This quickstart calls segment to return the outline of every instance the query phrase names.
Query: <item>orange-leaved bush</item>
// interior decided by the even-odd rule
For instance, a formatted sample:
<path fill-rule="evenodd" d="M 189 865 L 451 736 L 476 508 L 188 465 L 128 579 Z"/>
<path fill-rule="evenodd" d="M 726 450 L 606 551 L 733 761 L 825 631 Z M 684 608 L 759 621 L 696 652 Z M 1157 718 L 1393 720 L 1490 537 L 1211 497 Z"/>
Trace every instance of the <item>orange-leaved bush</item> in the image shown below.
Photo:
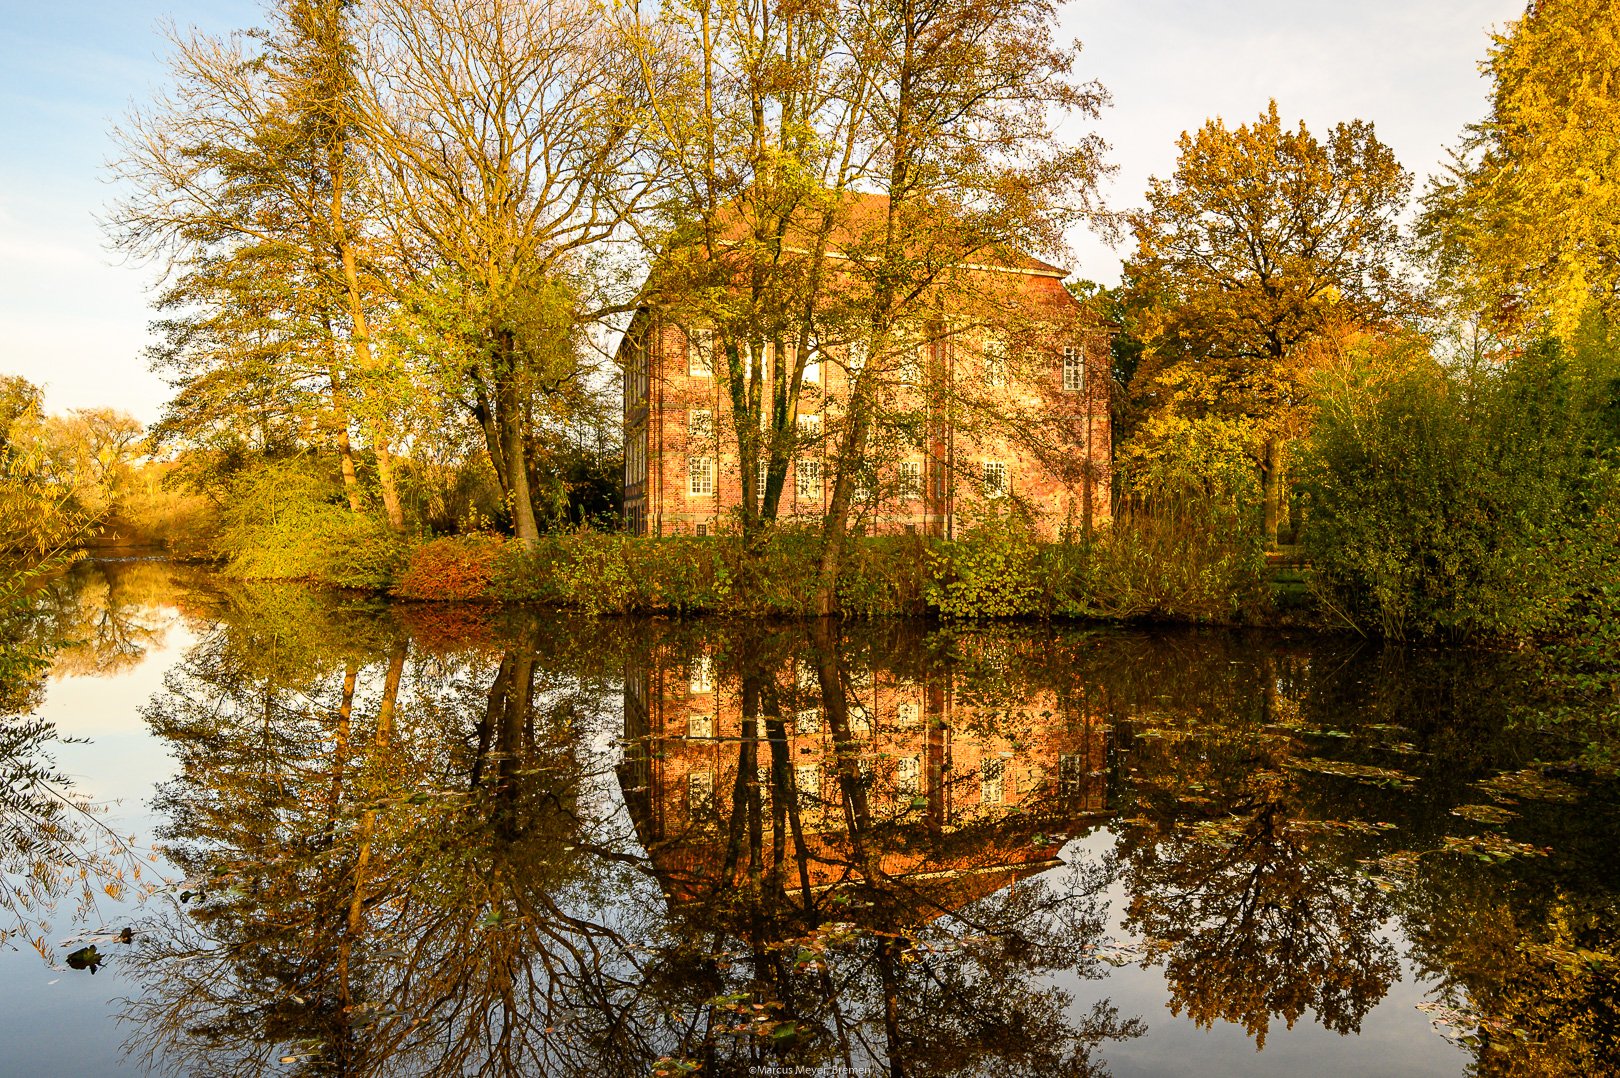
<path fill-rule="evenodd" d="M 394 595 L 401 598 L 445 601 L 486 599 L 490 597 L 490 586 L 506 548 L 505 539 L 490 535 L 469 535 L 435 539 L 416 548 L 393 590 Z"/>

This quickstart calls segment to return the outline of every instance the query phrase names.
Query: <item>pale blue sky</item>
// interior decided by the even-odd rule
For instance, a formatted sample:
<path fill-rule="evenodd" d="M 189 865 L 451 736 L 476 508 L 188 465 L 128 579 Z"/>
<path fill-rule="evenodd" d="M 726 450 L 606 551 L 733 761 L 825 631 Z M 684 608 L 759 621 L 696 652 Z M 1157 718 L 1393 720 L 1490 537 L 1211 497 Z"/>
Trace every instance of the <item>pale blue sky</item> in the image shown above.
<path fill-rule="evenodd" d="M 259 6 L 246 0 L 168 0 L 158 3 L 0 0 L 0 372 L 21 374 L 47 386 L 47 406 L 54 410 L 103 404 L 126 408 L 144 420 L 155 419 L 167 391 L 143 360 L 152 273 L 119 263 L 107 253 L 95 219 L 115 192 L 104 180 L 103 165 L 112 152 L 107 129 L 134 101 L 147 99 L 162 80 L 162 19 L 219 32 L 254 23 Z M 1445 146 L 1484 111 L 1486 85 L 1477 72 L 1490 29 L 1520 15 L 1523 0 L 1369 0 L 1334 4 L 1305 0 L 1073 0 L 1064 11 L 1064 30 L 1085 43 L 1082 71 L 1103 81 L 1115 100 L 1099 125 L 1120 171 L 1107 192 L 1111 206 L 1137 205 L 1149 177 L 1172 169 L 1176 135 L 1218 113 L 1234 123 L 1251 119 L 1275 96 L 1286 120 L 1304 118 L 1316 131 L 1353 116 L 1370 119 L 1419 181 L 1439 166 Z M 1083 276 L 1114 282 L 1121 254 L 1088 235 L 1076 235 L 1072 267 Z"/>

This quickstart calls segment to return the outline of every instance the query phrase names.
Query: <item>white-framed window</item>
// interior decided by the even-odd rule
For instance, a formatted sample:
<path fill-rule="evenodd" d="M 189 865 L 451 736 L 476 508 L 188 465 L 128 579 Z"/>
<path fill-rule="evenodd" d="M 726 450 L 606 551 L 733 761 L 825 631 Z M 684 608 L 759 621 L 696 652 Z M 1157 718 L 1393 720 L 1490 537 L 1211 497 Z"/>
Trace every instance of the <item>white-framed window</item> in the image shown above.
<path fill-rule="evenodd" d="M 869 712 L 862 706 L 858 704 L 851 704 L 848 709 L 849 725 L 849 731 L 852 736 L 864 738 L 870 737 L 872 730 L 871 718 Z"/>
<path fill-rule="evenodd" d="M 902 498 L 907 499 L 919 498 L 922 494 L 922 462 L 909 460 L 899 462 L 899 493 Z"/>
<path fill-rule="evenodd" d="M 1084 355 L 1078 347 L 1067 346 L 1063 349 L 1062 366 L 1062 389 L 1067 392 L 1079 392 L 1084 390 Z"/>
<path fill-rule="evenodd" d="M 714 716 L 705 714 L 703 715 L 692 715 L 688 717 L 687 738 L 692 739 L 714 739 Z"/>
<path fill-rule="evenodd" d="M 688 409 L 688 438 L 695 442 L 706 442 L 710 440 L 714 433 L 713 413 L 711 409 L 703 408 Z"/>
<path fill-rule="evenodd" d="M 1005 768 L 1003 759 L 990 757 L 982 760 L 980 770 L 980 803 L 984 805 L 999 805 L 1005 801 L 1005 787 L 1004 780 Z"/>
<path fill-rule="evenodd" d="M 708 656 L 701 656 L 693 660 L 689 668 L 689 688 L 691 693 L 695 694 L 708 693 L 714 691 L 714 676 L 712 659 Z"/>
<path fill-rule="evenodd" d="M 992 388 L 1006 387 L 1009 383 L 1010 377 L 1009 351 L 1006 342 L 998 338 L 992 338 L 984 343 L 981 354 L 981 373 L 984 386 Z"/>
<path fill-rule="evenodd" d="M 799 805 L 808 808 L 817 806 L 821 801 L 822 771 L 820 763 L 800 764 L 794 768 L 795 790 Z"/>
<path fill-rule="evenodd" d="M 819 385 L 822 380 L 822 365 L 820 353 L 813 344 L 808 352 L 801 379 L 801 384 L 812 384 Z"/>
<path fill-rule="evenodd" d="M 800 735 L 815 735 L 821 732 L 821 713 L 819 708 L 808 708 L 797 711 L 795 718 L 795 734 Z"/>
<path fill-rule="evenodd" d="M 797 431 L 801 443 L 819 441 L 823 433 L 823 417 L 817 412 L 797 415 Z"/>
<path fill-rule="evenodd" d="M 798 500 L 819 501 L 823 495 L 821 462 L 816 460 L 798 460 L 795 465 L 795 490 Z"/>
<path fill-rule="evenodd" d="M 1008 473 L 1008 465 L 1005 461 L 986 460 L 982 462 L 983 468 L 982 477 L 984 496 L 988 498 L 998 498 L 1006 496 L 1009 492 Z"/>
<path fill-rule="evenodd" d="M 918 755 L 898 758 L 895 767 L 895 788 L 897 799 L 908 800 L 915 797 L 921 792 L 921 761 Z"/>
<path fill-rule="evenodd" d="M 687 352 L 689 377 L 712 377 L 715 336 L 711 329 L 696 328 L 687 331 L 688 347 Z"/>
<path fill-rule="evenodd" d="M 771 778 L 771 769 L 769 765 L 756 767 L 756 785 L 759 791 L 762 806 L 768 806 L 770 801 L 772 785 Z M 768 815 L 764 821 L 765 827 L 771 826 Z"/>
<path fill-rule="evenodd" d="M 753 471 L 753 494 L 761 505 L 765 504 L 765 489 L 766 481 L 770 481 L 771 475 L 771 460 L 760 460 L 760 464 Z"/>
<path fill-rule="evenodd" d="M 693 456 L 688 458 L 689 485 L 688 492 L 690 496 L 702 496 L 713 495 L 715 491 L 715 463 L 713 459 L 705 456 Z"/>
<path fill-rule="evenodd" d="M 902 726 L 912 726 L 917 725 L 920 719 L 920 707 L 916 702 L 898 703 L 896 710 L 896 724 Z"/>
<path fill-rule="evenodd" d="M 1081 754 L 1066 754 L 1059 757 L 1058 779 L 1060 796 L 1075 798 L 1081 796 L 1085 790 L 1088 771 L 1086 758 Z"/>
<path fill-rule="evenodd" d="M 869 469 L 863 468 L 856 473 L 853 489 L 854 499 L 859 502 L 870 502 L 876 499 L 877 489 L 874 475 Z"/>
<path fill-rule="evenodd" d="M 692 811 L 708 809 L 712 805 L 713 787 L 713 771 L 694 771 L 687 774 L 687 797 L 688 809 Z"/>

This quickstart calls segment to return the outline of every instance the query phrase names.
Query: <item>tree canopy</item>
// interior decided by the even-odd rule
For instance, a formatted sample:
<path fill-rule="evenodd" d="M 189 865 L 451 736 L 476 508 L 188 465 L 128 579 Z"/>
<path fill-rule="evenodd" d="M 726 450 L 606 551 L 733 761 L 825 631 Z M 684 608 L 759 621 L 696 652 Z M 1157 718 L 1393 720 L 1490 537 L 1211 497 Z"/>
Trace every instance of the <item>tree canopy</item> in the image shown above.
<path fill-rule="evenodd" d="M 1482 69 L 1493 81 L 1490 110 L 1484 119 L 1467 130 L 1447 172 L 1431 180 L 1424 198 L 1419 232 L 1438 277 L 1466 312 L 1509 334 L 1548 331 L 1568 339 L 1590 308 L 1611 317 L 1620 311 L 1620 183 L 1613 166 L 1620 149 L 1620 10 L 1606 0 L 1535 0 L 1521 18 L 1496 35 Z"/>
<path fill-rule="evenodd" d="M 1274 534 L 1280 444 L 1295 434 L 1308 397 L 1301 376 L 1308 342 L 1347 324 L 1389 323 L 1411 308 L 1412 292 L 1400 271 L 1402 244 L 1398 220 L 1412 180 L 1366 121 L 1340 123 L 1321 141 L 1303 124 L 1286 129 L 1274 100 L 1257 120 L 1230 129 L 1219 117 L 1180 138 L 1177 166 L 1171 178 L 1151 180 L 1147 207 L 1129 217 L 1137 248 L 1125 265 L 1129 301 L 1147 348 L 1129 391 L 1157 407 L 1196 416 L 1213 415 L 1247 422 L 1268 476 L 1268 530 Z"/>

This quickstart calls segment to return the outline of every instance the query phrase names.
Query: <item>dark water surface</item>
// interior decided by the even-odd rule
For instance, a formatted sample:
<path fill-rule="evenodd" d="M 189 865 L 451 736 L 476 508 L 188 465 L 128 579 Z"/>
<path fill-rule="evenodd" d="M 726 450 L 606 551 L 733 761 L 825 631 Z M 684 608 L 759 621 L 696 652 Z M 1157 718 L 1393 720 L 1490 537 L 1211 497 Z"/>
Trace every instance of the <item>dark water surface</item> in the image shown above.
<path fill-rule="evenodd" d="M 7 922 L 46 940 L 49 963 L 18 937 L 0 960 L 0 1073 L 93 1075 L 149 1067 L 163 1074 L 930 1075 L 1399 1075 L 1616 1073 L 1617 810 L 1613 782 L 1552 765 L 1572 749 L 1537 733 L 1538 681 L 1525 657 L 1384 648 L 1356 640 L 1212 632 L 583 620 L 524 610 L 382 605 L 291 587 L 245 587 L 158 562 L 81 565 L 51 593 L 52 633 L 70 642 L 31 701 L 40 736 L 8 739 L 10 773 L 49 757 L 79 793 L 108 807 L 93 823 L 69 812 L 40 823 L 37 792 L 13 780 L 6 795 Z M 83 912 L 65 883 L 27 909 L 22 873 L 38 858 L 124 878 Z M 140 866 L 106 845 L 102 824 L 163 850 Z M 96 970 L 68 968 L 67 955 L 93 942 Z M 29 827 L 51 829 L 30 853 Z"/>

